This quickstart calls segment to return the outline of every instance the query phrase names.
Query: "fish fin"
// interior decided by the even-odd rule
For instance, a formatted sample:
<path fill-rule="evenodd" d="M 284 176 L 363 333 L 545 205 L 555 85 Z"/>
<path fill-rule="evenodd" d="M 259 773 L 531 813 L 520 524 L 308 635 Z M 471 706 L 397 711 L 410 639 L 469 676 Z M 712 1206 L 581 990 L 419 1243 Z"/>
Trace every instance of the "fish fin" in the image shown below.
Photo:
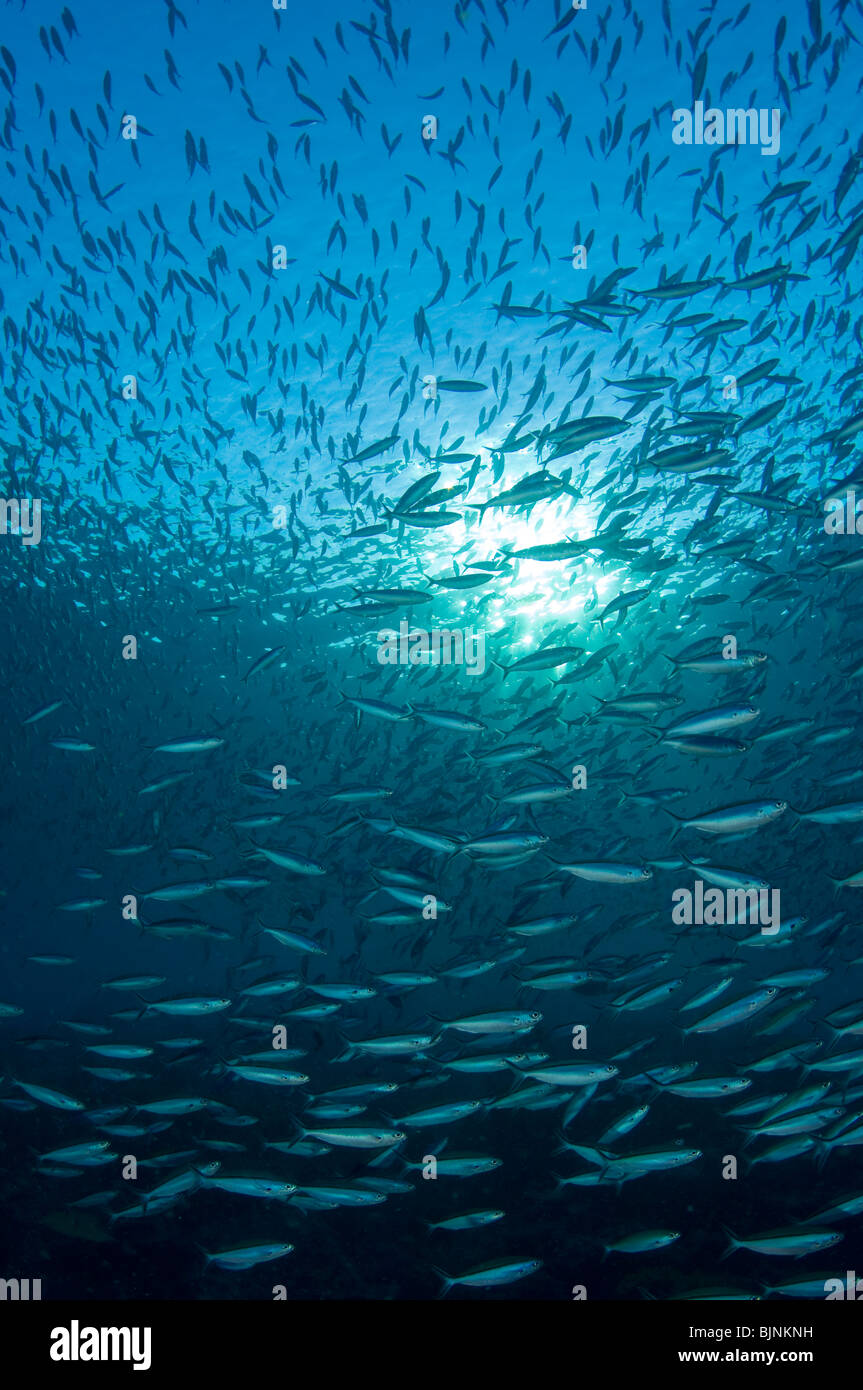
<path fill-rule="evenodd" d="M 345 1046 L 345 1051 L 337 1057 L 332 1060 L 335 1062 L 345 1062 L 354 1060 L 358 1053 L 352 1042 L 341 1030 L 337 1029 L 336 1031 L 340 1040 Z"/>
<path fill-rule="evenodd" d="M 725 1259 L 737 1249 L 741 1248 L 741 1244 L 732 1231 L 727 1227 L 723 1225 L 722 1228 L 729 1239 L 729 1245 L 725 1252 L 720 1257 L 721 1261 Z"/>
<path fill-rule="evenodd" d="M 443 1282 L 443 1286 L 436 1298 L 444 1298 L 456 1281 L 449 1276 L 438 1267 L 432 1266 L 433 1271 Z"/>
<path fill-rule="evenodd" d="M 205 1259 L 204 1268 L 205 1272 L 214 1256 L 196 1241 L 192 1242 Z"/>
<path fill-rule="evenodd" d="M 150 1001 L 146 1000 L 135 990 L 136 998 L 137 996 L 145 1006 L 143 1010 L 139 1012 L 135 1021 L 138 1021 L 145 1016 L 151 1007 Z"/>
<path fill-rule="evenodd" d="M 814 1019 L 831 1033 L 827 1048 L 827 1054 L 831 1051 L 841 1035 L 840 1030 L 830 1023 L 824 1018 L 819 1018 Z"/>
<path fill-rule="evenodd" d="M 613 1158 L 613 1155 L 594 1146 L 571 1145 L 570 1148 L 586 1161 L 598 1167 L 604 1169 L 608 1167 L 609 1159 Z"/>
<path fill-rule="evenodd" d="M 677 823 L 673 828 L 669 843 L 673 842 L 686 824 L 685 818 L 677 816 L 674 812 L 663 806 L 658 808 Z"/>
<path fill-rule="evenodd" d="M 815 1138 L 815 1160 L 816 1166 L 819 1172 L 823 1169 L 832 1151 L 832 1143 L 820 1140 Z"/>

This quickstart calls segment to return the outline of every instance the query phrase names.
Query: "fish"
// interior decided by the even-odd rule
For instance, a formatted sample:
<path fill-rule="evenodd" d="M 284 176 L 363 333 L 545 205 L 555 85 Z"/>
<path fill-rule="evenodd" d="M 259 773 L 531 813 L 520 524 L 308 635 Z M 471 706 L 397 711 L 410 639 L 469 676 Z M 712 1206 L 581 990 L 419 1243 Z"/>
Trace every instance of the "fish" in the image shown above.
<path fill-rule="evenodd" d="M 578 647 L 562 647 L 541 649 L 525 657 L 521 658 L 509 666 L 500 666 L 504 673 L 504 679 L 511 674 L 529 671 L 543 671 L 556 668 L 576 661 L 584 653 L 584 648 Z"/>
<path fill-rule="evenodd" d="M 320 876 L 326 874 L 327 870 L 319 864 L 293 851 L 266 848 L 253 842 L 256 853 L 272 863 L 293 873 L 304 876 Z"/>
<path fill-rule="evenodd" d="M 620 885 L 643 884 L 652 878 L 652 871 L 645 866 L 598 861 L 600 862 L 581 862 L 569 864 L 559 864 L 560 868 L 578 878 L 591 882 Z"/>
<path fill-rule="evenodd" d="M 238 1176 L 202 1176 L 200 1182 L 200 1187 L 233 1195 L 285 1202 L 298 1190 L 295 1184 L 276 1179 Z"/>
<path fill-rule="evenodd" d="M 273 648 L 269 649 L 251 663 L 242 677 L 244 685 L 253 676 L 267 669 L 278 661 L 285 649 L 284 644 Z"/>
<path fill-rule="evenodd" d="M 819 1230 L 796 1230 L 791 1229 L 758 1235 L 748 1238 L 738 1238 L 730 1230 L 726 1230 L 729 1240 L 726 1256 L 739 1249 L 746 1249 L 769 1255 L 799 1258 L 831 1247 L 843 1239 L 843 1234 L 831 1231 Z"/>
<path fill-rule="evenodd" d="M 42 1104 L 63 1111 L 76 1111 L 85 1109 L 84 1103 L 64 1093 L 33 1083 L 24 1082 L 15 1078 L 11 1078 L 13 1084 L 17 1086 L 33 1099 Z"/>
<path fill-rule="evenodd" d="M 450 1276 L 440 1270 L 435 1270 L 442 1282 L 440 1297 L 445 1296 L 453 1286 L 460 1285 L 470 1288 L 493 1288 L 519 1281 L 538 1271 L 542 1266 L 542 1260 L 523 1259 L 514 1259 L 498 1260 L 462 1275 Z"/>
<path fill-rule="evenodd" d="M 23 725 L 33 724 L 39 721 L 53 713 L 64 705 L 65 701 L 61 700 L 57 700 L 40 707 L 21 721 Z"/>
<path fill-rule="evenodd" d="M 230 1271 L 244 1271 L 263 1263 L 269 1263 L 284 1258 L 296 1248 L 291 1243 L 279 1243 L 273 1242 L 263 1244 L 232 1248 L 228 1250 L 217 1252 L 204 1251 L 206 1266 L 213 1265 L 218 1268 Z"/>
<path fill-rule="evenodd" d="M 214 737 L 209 738 L 189 739 L 176 740 L 155 746 L 154 751 L 158 752 L 181 753 L 191 753 L 212 751 L 217 748 L 223 746 L 224 740 Z"/>
<path fill-rule="evenodd" d="M 495 1222 L 504 1218 L 507 1213 L 497 1210 L 480 1210 L 466 1213 L 437 1222 L 428 1223 L 429 1230 L 471 1230 Z"/>
<path fill-rule="evenodd" d="M 144 1004 L 144 1012 L 152 1012 L 175 1016 L 201 1016 L 222 1011 L 231 1006 L 231 1000 L 213 997 L 189 997 L 158 1001 L 141 1000 Z"/>
<path fill-rule="evenodd" d="M 788 809 L 787 804 L 781 801 L 736 804 L 689 818 L 679 816 L 665 807 L 661 808 L 682 828 L 695 829 L 707 835 L 740 835 L 767 825 L 779 818 Z"/>
<path fill-rule="evenodd" d="M 713 1032 L 749 1019 L 772 1003 L 778 992 L 776 986 L 766 986 L 741 997 L 733 1003 L 724 1006 L 684 1029 L 684 1034 Z"/>
<path fill-rule="evenodd" d="M 661 1230 L 648 1230 L 641 1232 L 636 1232 L 604 1245 L 605 1253 L 630 1253 L 639 1254 L 665 1248 L 680 1239 L 681 1233 L 677 1231 Z"/>
<path fill-rule="evenodd" d="M 302 1134 L 330 1146 L 363 1149 L 382 1149 L 401 1144 L 407 1137 L 403 1130 L 382 1130 L 358 1126 L 348 1126 L 318 1129 L 310 1129 L 300 1126 Z"/>

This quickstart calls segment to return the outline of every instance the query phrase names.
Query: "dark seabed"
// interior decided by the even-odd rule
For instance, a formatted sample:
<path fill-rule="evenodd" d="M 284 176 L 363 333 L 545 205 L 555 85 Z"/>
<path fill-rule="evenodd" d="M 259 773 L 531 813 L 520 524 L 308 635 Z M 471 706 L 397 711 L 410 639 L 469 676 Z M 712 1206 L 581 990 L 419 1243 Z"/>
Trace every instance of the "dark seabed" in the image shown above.
<path fill-rule="evenodd" d="M 0 959 L 0 1277 L 41 1278 L 44 1299 L 526 1299 L 818 1298 L 858 1263 L 863 1131 L 863 762 L 859 754 L 863 628 L 863 350 L 861 316 L 863 2 L 515 0 L 338 0 L 316 7 L 256 0 L 30 3 L 2 8 L 0 249 L 4 783 Z"/>

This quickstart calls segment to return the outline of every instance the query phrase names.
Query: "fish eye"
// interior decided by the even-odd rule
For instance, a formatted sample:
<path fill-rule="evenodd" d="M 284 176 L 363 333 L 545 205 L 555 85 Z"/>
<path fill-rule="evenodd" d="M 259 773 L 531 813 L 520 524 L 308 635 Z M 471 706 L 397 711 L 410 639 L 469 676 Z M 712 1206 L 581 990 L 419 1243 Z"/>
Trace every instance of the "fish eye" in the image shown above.
<path fill-rule="evenodd" d="M 616 1067 L 612 1064 L 610 1064 L 604 1069 L 609 1073 L 613 1073 L 616 1071 Z"/>

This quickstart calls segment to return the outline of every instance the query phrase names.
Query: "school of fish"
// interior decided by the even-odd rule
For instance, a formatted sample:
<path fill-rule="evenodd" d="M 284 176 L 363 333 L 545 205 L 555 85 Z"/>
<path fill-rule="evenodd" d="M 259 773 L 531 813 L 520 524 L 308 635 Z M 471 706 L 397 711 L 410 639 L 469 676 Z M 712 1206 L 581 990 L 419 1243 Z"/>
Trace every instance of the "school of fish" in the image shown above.
<path fill-rule="evenodd" d="M 3 535 L 5 761 L 0 992 L 0 1165 L 8 1261 L 41 1261 L 46 1296 L 268 1298 L 816 1298 L 855 1261 L 853 1234 L 863 1209 L 863 960 L 856 889 L 863 888 L 863 764 L 859 752 L 863 503 L 862 137 L 856 128 L 863 40 L 862 0 L 801 0 L 770 13 L 738 0 L 463 0 L 427 8 L 396 0 L 338 0 L 319 14 L 264 0 L 220 7 L 6 6 L 0 55 L 1 442 L 4 462 Z M 672 140 L 672 112 L 701 103 L 781 115 L 780 148 Z M 683 920 L 676 902 L 721 906 Z"/>

